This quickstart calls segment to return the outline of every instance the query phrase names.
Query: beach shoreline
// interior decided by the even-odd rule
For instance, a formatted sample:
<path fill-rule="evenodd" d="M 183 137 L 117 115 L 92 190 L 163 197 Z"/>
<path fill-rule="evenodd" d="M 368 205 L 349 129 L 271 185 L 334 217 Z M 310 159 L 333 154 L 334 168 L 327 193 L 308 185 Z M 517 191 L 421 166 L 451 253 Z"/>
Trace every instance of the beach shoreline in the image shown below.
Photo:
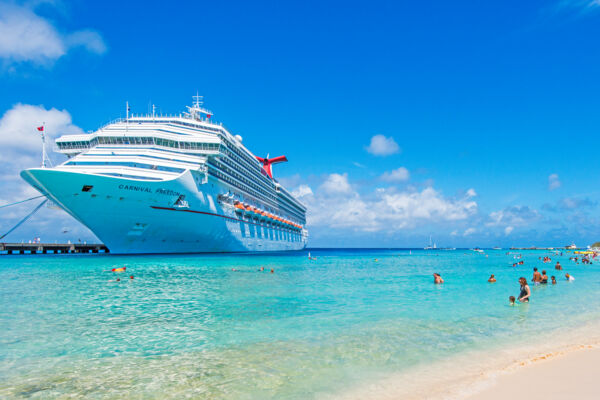
<path fill-rule="evenodd" d="M 470 395 L 463 397 L 464 400 L 498 400 L 510 398 L 542 398 L 552 400 L 573 399 L 597 399 L 597 379 L 600 375 L 597 367 L 600 363 L 600 345 L 578 345 L 576 348 L 547 353 L 525 362 L 521 362 L 519 366 L 488 381 L 486 388 Z"/>
<path fill-rule="evenodd" d="M 596 366 L 600 364 L 600 320 L 594 323 L 564 331 L 560 339 L 555 339 L 556 332 L 549 333 L 533 346 L 505 346 L 484 352 L 480 350 L 458 355 L 442 360 L 424 364 L 409 371 L 392 375 L 379 381 L 356 387 L 332 398 L 350 400 L 366 398 L 386 400 L 423 400 L 494 400 L 510 398 L 516 396 L 534 399 L 542 397 L 549 400 L 577 398 L 582 399 L 594 398 L 594 381 L 589 375 L 600 377 L 600 372 L 594 374 Z M 532 380 L 539 383 L 532 386 Z"/>

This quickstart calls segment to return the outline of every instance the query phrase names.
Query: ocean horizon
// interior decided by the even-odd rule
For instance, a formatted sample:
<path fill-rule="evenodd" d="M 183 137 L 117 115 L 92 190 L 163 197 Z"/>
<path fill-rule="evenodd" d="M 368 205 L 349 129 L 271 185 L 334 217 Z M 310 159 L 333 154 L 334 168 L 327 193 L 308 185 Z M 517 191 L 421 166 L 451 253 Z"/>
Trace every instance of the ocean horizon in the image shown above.
<path fill-rule="evenodd" d="M 597 264 L 586 265 L 572 261 L 573 252 L 486 250 L 484 254 L 467 250 L 379 249 L 309 249 L 299 252 L 270 254 L 122 255 L 33 255 L 0 257 L 0 305 L 0 397 L 17 398 L 31 397 L 52 398 L 68 396 L 111 397 L 262 399 L 353 398 L 359 393 L 374 398 L 421 398 L 432 394 L 427 377 L 436 376 L 455 385 L 457 393 L 474 383 L 480 371 L 506 367 L 520 358 L 548 349 L 590 341 L 600 317 Z M 559 284 L 532 286 L 532 303 L 509 306 L 508 296 L 518 294 L 518 277 L 531 278 L 533 266 L 556 276 Z M 432 273 L 440 273 L 446 282 L 442 285 L 433 285 Z M 570 272 L 577 280 L 567 282 L 563 273 Z M 556 260 L 562 264 L 565 271 L 554 271 Z M 497 283 L 486 282 L 491 273 L 497 277 Z M 542 263 L 542 257 L 551 256 L 552 262 Z M 126 267 L 122 274 L 111 269 Z"/>

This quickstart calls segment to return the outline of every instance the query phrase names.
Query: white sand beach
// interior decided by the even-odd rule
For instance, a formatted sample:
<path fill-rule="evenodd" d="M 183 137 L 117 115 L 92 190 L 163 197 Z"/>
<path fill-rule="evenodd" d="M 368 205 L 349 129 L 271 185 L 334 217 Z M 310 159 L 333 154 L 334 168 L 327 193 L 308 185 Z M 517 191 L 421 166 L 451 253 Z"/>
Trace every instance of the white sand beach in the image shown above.
<path fill-rule="evenodd" d="M 583 346 L 575 351 L 552 353 L 540 356 L 506 374 L 498 376 L 494 382 L 484 390 L 465 399 L 468 400 L 503 400 L 513 398 L 555 400 L 572 399 L 600 399 L 600 389 L 597 385 L 600 381 L 600 348 L 589 346 Z"/>

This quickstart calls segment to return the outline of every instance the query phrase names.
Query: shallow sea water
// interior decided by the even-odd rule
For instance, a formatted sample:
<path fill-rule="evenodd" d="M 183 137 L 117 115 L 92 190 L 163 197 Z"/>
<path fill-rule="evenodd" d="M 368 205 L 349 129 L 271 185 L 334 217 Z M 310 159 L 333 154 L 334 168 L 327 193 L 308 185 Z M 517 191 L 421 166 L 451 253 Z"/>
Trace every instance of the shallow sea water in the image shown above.
<path fill-rule="evenodd" d="M 485 256 L 468 250 L 445 251 L 401 250 L 310 250 L 316 261 L 307 260 L 307 252 L 265 255 L 206 255 L 128 256 L 96 255 L 0 256 L 0 398 L 56 398 L 74 396 L 109 398 L 302 399 L 343 397 L 375 384 L 380 390 L 392 376 L 395 389 L 426 384 L 427 377 L 415 373 L 432 364 L 447 365 L 457 374 L 464 365 L 451 361 L 470 358 L 469 369 L 475 368 L 471 354 L 487 354 L 492 348 L 501 355 L 536 341 L 564 335 L 600 321 L 600 261 L 589 265 L 575 264 L 565 251 L 562 257 L 541 251 L 522 251 L 524 264 L 513 269 L 513 255 L 504 250 L 487 250 Z M 532 303 L 509 307 L 508 295 L 518 295 L 518 276 L 530 279 L 534 265 L 557 277 L 559 284 L 532 287 Z M 446 281 L 443 285 L 432 285 L 432 272 L 439 272 Z M 105 270 L 125 265 L 127 273 L 116 274 Z M 551 254 L 552 262 L 544 265 L 537 257 Z M 570 272 L 577 280 L 567 283 L 563 273 Z M 497 276 L 497 284 L 486 283 L 491 272 Z M 386 399 L 399 395 L 383 388 Z M 553 270 L 558 259 L 566 271 Z M 108 282 L 119 276 L 122 282 Z"/>

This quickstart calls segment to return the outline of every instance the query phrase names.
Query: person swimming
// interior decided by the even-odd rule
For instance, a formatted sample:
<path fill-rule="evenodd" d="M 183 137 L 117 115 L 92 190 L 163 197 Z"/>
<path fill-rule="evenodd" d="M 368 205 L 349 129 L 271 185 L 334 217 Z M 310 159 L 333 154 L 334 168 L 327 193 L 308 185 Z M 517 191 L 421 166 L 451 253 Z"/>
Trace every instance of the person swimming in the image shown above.
<path fill-rule="evenodd" d="M 514 306 L 515 304 L 515 296 L 509 296 L 509 305 Z"/>
<path fill-rule="evenodd" d="M 518 300 L 521 302 L 529 302 L 529 300 L 531 293 L 530 289 L 527 283 L 527 281 L 524 277 L 520 277 L 519 279 L 520 287 L 520 292 Z"/>
<path fill-rule="evenodd" d="M 558 270 L 562 270 L 562 267 L 559 261 L 558 260 L 555 266 L 555 269 Z"/>
<path fill-rule="evenodd" d="M 551 278 L 552 284 L 556 284 L 557 283 L 556 278 L 555 276 L 551 276 Z"/>
<path fill-rule="evenodd" d="M 433 273 L 434 280 L 434 284 L 443 284 L 444 282 L 444 281 L 441 276 L 437 273 Z"/>
<path fill-rule="evenodd" d="M 491 274 L 490 279 L 489 277 L 488 282 L 493 283 L 497 282 L 496 281 L 496 279 L 494 275 L 495 274 Z"/>
<path fill-rule="evenodd" d="M 566 280 L 570 281 L 574 281 L 576 279 L 568 273 L 566 273 L 565 276 Z"/>

